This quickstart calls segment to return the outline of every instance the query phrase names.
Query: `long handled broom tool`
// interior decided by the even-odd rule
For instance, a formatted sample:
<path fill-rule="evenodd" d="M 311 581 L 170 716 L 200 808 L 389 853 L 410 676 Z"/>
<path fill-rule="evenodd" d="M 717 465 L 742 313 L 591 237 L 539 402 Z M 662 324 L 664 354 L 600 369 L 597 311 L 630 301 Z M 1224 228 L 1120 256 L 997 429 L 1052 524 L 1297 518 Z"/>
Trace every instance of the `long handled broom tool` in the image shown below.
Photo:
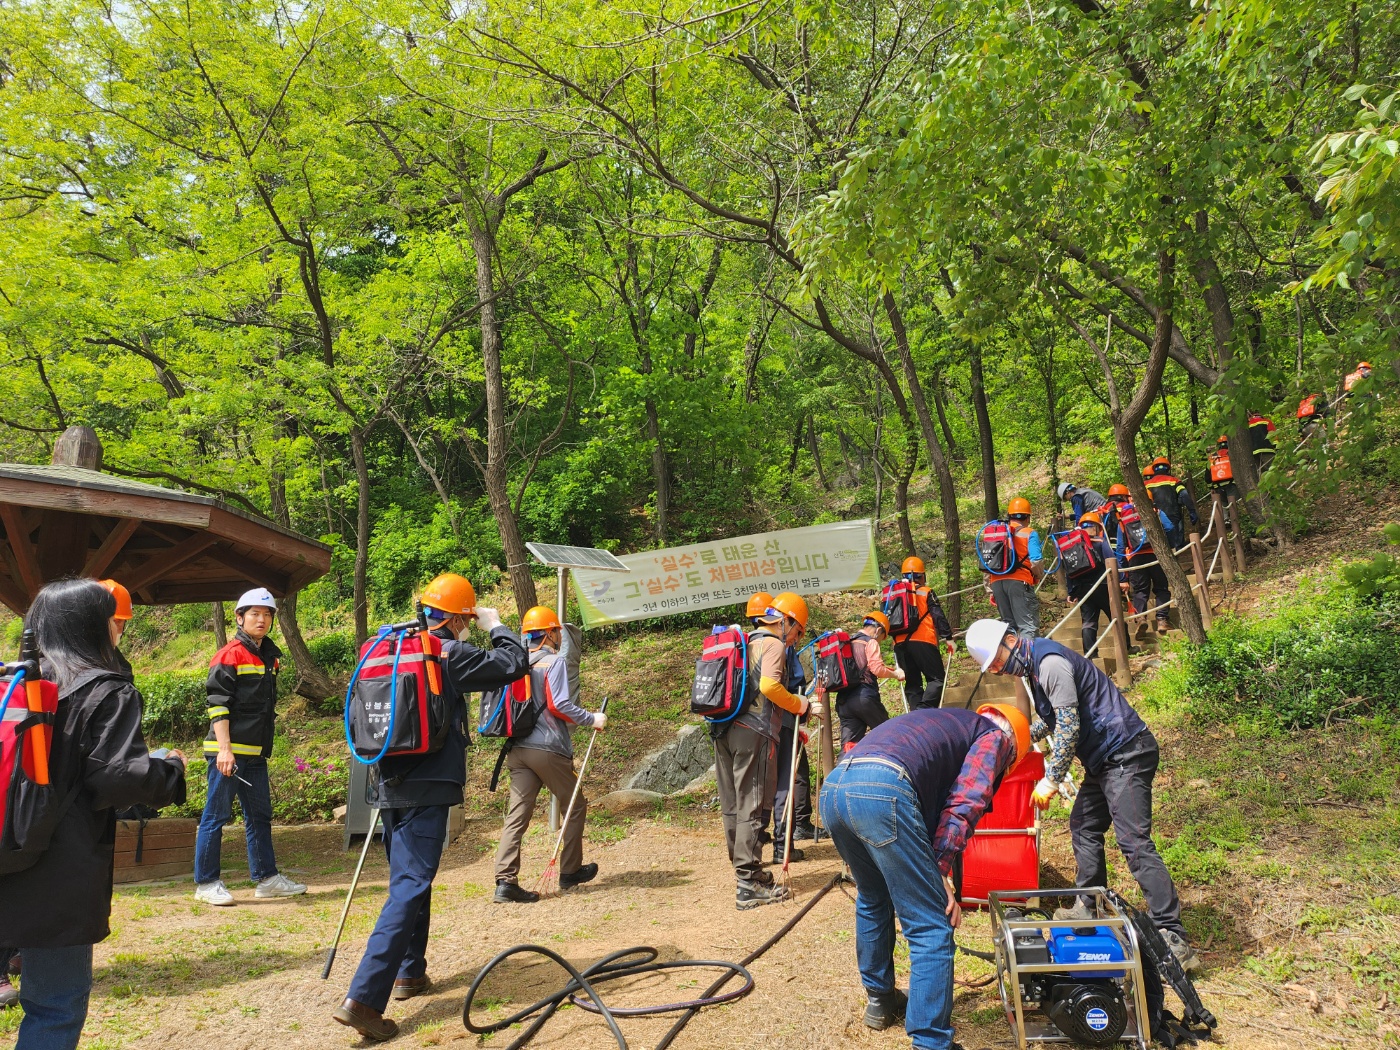
<path fill-rule="evenodd" d="M 793 729 L 793 743 L 790 759 L 790 770 L 788 791 L 783 812 L 784 844 L 783 864 L 780 871 L 779 884 L 790 889 L 790 867 L 794 830 L 793 826 L 795 814 L 795 788 L 798 766 L 798 753 L 801 746 L 802 730 L 800 723 L 795 723 Z"/>
<path fill-rule="evenodd" d="M 564 839 L 570 819 L 580 793 L 584 776 L 599 730 L 594 729 L 580 767 L 568 806 L 562 819 L 551 858 L 537 886 L 537 892 L 542 896 L 558 891 L 558 867 Z M 604 697 L 600 709 L 604 714 L 608 705 L 608 697 Z"/>
<path fill-rule="evenodd" d="M 367 855 L 374 838 L 374 833 L 380 817 L 380 810 L 377 806 L 372 812 L 371 820 L 362 850 L 349 887 L 333 942 L 328 952 L 321 977 L 324 981 L 329 978 L 348 916 L 349 911 Z"/>

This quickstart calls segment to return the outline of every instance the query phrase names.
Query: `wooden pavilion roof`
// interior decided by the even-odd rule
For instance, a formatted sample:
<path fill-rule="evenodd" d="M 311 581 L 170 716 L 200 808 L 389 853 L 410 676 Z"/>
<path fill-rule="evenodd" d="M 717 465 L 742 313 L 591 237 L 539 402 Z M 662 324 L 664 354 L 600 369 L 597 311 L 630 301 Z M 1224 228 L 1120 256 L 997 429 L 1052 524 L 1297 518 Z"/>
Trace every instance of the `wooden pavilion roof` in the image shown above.
<path fill-rule="evenodd" d="M 213 498 L 118 477 L 87 467 L 64 464 L 41 466 L 0 463 L 0 602 L 21 614 L 44 584 L 67 576 L 112 577 L 127 586 L 138 604 L 157 604 L 233 600 L 252 587 L 265 586 L 279 599 L 325 574 L 330 565 L 331 548 Z"/>

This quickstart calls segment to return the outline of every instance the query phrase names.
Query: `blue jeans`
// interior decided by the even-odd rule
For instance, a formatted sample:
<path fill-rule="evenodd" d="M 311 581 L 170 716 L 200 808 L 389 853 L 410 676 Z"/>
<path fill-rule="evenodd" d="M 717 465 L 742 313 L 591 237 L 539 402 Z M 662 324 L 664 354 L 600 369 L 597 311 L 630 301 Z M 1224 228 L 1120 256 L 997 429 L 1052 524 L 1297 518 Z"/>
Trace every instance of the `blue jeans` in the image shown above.
<path fill-rule="evenodd" d="M 93 975 L 92 967 L 93 949 L 91 944 L 60 948 L 22 948 L 23 972 L 19 990 L 24 1015 L 20 1025 L 15 1050 L 74 1050 L 77 1046 L 87 1014 Z"/>
<path fill-rule="evenodd" d="M 234 777 L 225 777 L 219 772 L 212 755 L 206 757 L 208 784 L 206 802 L 197 832 L 195 854 L 195 882 L 200 885 L 221 879 L 221 856 L 222 830 L 232 819 L 232 805 L 235 794 L 242 809 L 245 826 L 249 870 L 252 881 L 260 882 L 278 874 L 273 849 L 271 830 L 272 809 L 267 761 L 263 758 L 238 756 Z"/>
<path fill-rule="evenodd" d="M 919 801 L 908 774 L 883 761 L 859 760 L 839 764 L 824 783 L 820 810 L 840 854 L 850 867 L 857 885 L 856 922 L 856 952 L 862 983 L 870 995 L 886 995 L 896 987 L 893 957 L 896 914 L 909 945 L 911 970 L 905 1027 L 914 1047 L 924 1050 L 946 1050 L 953 1044 L 952 1018 L 954 943 L 952 926 L 945 912 L 948 902 Z"/>
<path fill-rule="evenodd" d="M 347 997 L 382 1014 L 388 1003 L 395 979 L 420 979 L 426 972 L 426 948 L 429 934 L 432 886 L 442 854 L 450 806 L 436 805 L 402 809 L 385 809 L 380 812 L 384 826 L 383 840 L 390 871 L 389 893 L 348 992 Z"/>

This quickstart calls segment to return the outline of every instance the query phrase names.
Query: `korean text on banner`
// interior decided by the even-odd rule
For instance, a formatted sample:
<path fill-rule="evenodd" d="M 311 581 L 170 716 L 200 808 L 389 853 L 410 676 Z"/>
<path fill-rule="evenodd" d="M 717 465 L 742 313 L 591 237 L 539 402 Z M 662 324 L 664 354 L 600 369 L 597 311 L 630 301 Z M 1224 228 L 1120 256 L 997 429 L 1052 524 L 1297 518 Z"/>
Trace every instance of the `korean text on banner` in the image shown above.
<path fill-rule="evenodd" d="M 573 570 L 573 580 L 584 624 L 589 627 L 736 604 L 761 589 L 775 594 L 784 590 L 808 594 L 880 585 L 872 522 L 864 519 L 727 539 L 621 556 L 629 573 Z"/>

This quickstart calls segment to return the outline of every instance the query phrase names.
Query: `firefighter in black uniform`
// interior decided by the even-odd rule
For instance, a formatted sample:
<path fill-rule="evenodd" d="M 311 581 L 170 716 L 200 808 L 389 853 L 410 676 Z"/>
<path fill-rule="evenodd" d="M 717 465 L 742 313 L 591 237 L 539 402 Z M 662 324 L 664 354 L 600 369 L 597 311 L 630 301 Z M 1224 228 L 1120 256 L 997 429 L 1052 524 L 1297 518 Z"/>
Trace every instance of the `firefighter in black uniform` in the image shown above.
<path fill-rule="evenodd" d="M 502 625 L 496 610 L 477 606 L 474 588 L 463 576 L 447 574 L 435 578 L 424 590 L 420 598 L 436 636 L 443 640 L 443 686 L 454 713 L 446 745 L 433 754 L 384 758 L 377 766 L 374 804 L 381 807 L 384 844 L 390 867 L 389 894 L 343 1004 L 333 1014 L 335 1020 L 356 1030 L 367 1039 L 383 1041 L 397 1035 L 398 1024 L 382 1015 L 391 997 L 403 1001 L 426 992 L 431 986 L 426 971 L 426 950 L 429 931 L 432 888 L 444 844 L 450 807 L 462 803 L 466 774 L 466 697 L 473 692 L 494 689 L 528 674 L 528 655 L 517 634 Z M 473 620 L 490 635 L 491 649 L 483 649 L 463 640 Z"/>

